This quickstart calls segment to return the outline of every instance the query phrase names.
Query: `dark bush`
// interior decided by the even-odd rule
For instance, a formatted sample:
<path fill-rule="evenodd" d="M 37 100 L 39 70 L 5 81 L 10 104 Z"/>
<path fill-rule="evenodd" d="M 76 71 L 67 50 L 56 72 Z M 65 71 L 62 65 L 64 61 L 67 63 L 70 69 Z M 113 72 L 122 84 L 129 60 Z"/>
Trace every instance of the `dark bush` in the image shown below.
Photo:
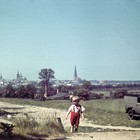
<path fill-rule="evenodd" d="M 26 91 L 27 97 L 33 99 L 35 94 L 37 93 L 37 91 L 35 87 L 33 85 L 29 84 L 26 86 Z"/>
<path fill-rule="evenodd" d="M 24 86 L 22 84 L 21 86 L 17 88 L 16 93 L 17 97 L 20 98 L 27 98 L 28 96 L 28 95 Z"/>
<path fill-rule="evenodd" d="M 110 97 L 113 98 L 124 98 L 124 94 L 125 96 L 128 92 L 127 89 L 121 88 L 123 89 L 117 89 L 113 92 L 112 90 L 110 93 Z"/>

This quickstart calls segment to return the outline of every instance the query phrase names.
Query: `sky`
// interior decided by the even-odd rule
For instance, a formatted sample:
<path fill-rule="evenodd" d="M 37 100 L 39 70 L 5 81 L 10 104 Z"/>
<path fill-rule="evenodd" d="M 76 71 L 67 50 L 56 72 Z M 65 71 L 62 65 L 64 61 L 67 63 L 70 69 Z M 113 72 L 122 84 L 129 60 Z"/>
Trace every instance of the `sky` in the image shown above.
<path fill-rule="evenodd" d="M 74 67 L 76 66 L 78 75 L 81 79 L 92 80 L 140 80 L 140 0 L 11 0 L 0 0 L 0 74 L 6 79 L 15 79 L 18 71 L 29 80 L 38 80 L 39 75 L 38 74 L 43 68 L 51 68 L 55 73 L 55 78 L 59 80 L 72 80 L 74 75 Z"/>

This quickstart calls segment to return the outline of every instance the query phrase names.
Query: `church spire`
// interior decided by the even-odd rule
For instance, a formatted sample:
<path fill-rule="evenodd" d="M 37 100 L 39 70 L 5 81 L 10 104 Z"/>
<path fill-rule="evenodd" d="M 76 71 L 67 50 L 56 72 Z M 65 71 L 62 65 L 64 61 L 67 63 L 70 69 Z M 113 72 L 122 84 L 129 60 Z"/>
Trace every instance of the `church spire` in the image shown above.
<path fill-rule="evenodd" d="M 75 64 L 74 75 L 74 80 L 78 79 L 77 78 L 77 73 L 76 66 Z"/>
<path fill-rule="evenodd" d="M 1 81 L 3 78 L 1 73 L 0 77 Z"/>
<path fill-rule="evenodd" d="M 20 75 L 18 70 L 17 72 L 17 76 L 16 77 L 18 81 L 20 79 Z"/>

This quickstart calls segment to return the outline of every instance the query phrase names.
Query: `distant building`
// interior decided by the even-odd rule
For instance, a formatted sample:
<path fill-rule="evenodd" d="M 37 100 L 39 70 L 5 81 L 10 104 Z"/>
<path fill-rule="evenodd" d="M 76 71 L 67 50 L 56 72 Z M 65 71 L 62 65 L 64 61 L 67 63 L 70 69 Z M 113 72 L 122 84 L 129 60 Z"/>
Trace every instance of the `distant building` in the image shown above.
<path fill-rule="evenodd" d="M 20 76 L 19 72 L 17 72 L 16 79 L 17 80 L 21 80 L 21 74 Z"/>
<path fill-rule="evenodd" d="M 18 70 L 16 76 L 16 77 L 17 78 L 12 80 L 15 86 L 26 85 L 29 83 L 29 82 L 25 76 L 24 78 L 21 72 L 20 74 Z"/>
<path fill-rule="evenodd" d="M 79 84 L 83 82 L 83 80 L 82 79 L 78 77 L 77 72 L 76 66 L 75 65 L 74 72 L 74 83 Z"/>
<path fill-rule="evenodd" d="M 2 74 L 0 76 L 0 85 L 3 85 L 4 84 Z"/>
<path fill-rule="evenodd" d="M 74 82 L 77 78 L 77 70 L 75 65 L 74 74 Z"/>
<path fill-rule="evenodd" d="M 1 73 L 0 78 L 1 81 L 3 78 Z"/>

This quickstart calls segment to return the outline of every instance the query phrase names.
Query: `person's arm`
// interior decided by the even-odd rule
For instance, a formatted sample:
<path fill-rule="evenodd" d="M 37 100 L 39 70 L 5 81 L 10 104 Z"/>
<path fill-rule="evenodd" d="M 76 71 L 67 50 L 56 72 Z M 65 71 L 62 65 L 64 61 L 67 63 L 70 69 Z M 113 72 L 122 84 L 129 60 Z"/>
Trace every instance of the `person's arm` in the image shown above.
<path fill-rule="evenodd" d="M 66 115 L 66 119 L 67 119 L 71 111 L 68 110 L 67 114 Z"/>
<path fill-rule="evenodd" d="M 81 117 L 83 121 L 84 119 L 84 113 L 85 109 L 82 105 L 81 110 Z"/>
<path fill-rule="evenodd" d="M 81 120 L 84 116 L 83 112 L 81 110 L 80 115 Z"/>
<path fill-rule="evenodd" d="M 66 116 L 66 120 L 67 119 L 71 111 L 71 107 L 70 107 L 67 112 Z"/>

